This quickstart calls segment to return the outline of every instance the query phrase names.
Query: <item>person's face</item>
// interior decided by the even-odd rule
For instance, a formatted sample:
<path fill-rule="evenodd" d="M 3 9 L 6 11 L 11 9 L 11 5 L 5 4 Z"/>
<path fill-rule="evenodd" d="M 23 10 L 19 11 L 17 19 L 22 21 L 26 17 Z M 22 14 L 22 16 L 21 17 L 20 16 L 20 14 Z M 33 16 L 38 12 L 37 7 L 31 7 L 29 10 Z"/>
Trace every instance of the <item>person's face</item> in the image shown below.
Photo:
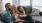
<path fill-rule="evenodd" d="M 20 7 L 19 11 L 22 11 L 22 7 Z"/>
<path fill-rule="evenodd" d="M 8 10 L 11 11 L 12 9 L 11 5 L 9 3 L 8 5 Z"/>
<path fill-rule="evenodd" d="M 16 12 L 16 7 L 14 5 L 14 9 Z"/>

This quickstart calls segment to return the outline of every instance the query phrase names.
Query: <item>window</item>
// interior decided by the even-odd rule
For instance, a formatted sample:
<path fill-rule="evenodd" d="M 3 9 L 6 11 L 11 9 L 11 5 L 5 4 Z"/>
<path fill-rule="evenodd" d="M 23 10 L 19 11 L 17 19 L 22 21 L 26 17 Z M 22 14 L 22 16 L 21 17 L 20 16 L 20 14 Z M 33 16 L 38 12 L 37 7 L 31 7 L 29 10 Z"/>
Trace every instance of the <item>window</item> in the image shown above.
<path fill-rule="evenodd" d="M 5 6 L 6 3 L 10 3 L 12 6 L 12 0 L 2 0 L 3 2 L 3 12 L 5 9 L 6 11 Z"/>
<path fill-rule="evenodd" d="M 42 12 L 42 0 L 32 0 L 32 7 L 38 9 Z"/>
<path fill-rule="evenodd" d="M 30 5 L 30 0 L 20 0 L 20 5 L 22 6 L 26 6 Z"/>

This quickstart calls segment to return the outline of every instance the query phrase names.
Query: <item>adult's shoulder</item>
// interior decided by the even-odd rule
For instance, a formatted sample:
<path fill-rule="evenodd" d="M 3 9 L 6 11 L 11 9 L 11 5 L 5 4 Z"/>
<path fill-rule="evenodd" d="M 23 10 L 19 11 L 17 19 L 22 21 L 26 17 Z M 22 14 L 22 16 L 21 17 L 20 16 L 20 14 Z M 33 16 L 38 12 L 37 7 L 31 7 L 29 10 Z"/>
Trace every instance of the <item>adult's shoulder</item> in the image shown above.
<path fill-rule="evenodd" d="M 20 13 L 17 9 L 17 14 L 21 14 Z"/>
<path fill-rule="evenodd" d="M 6 10 L 1 14 L 7 14 Z"/>

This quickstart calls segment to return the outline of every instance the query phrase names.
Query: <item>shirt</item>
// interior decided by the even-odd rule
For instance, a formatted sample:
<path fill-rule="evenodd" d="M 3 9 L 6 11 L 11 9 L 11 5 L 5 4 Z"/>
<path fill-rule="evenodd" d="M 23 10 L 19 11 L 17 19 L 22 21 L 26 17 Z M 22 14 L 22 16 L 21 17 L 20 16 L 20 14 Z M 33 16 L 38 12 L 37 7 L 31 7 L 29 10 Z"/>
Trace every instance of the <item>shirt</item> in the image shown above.
<path fill-rule="evenodd" d="M 24 17 L 28 16 L 26 15 L 24 9 L 22 13 L 21 13 L 23 16 Z"/>

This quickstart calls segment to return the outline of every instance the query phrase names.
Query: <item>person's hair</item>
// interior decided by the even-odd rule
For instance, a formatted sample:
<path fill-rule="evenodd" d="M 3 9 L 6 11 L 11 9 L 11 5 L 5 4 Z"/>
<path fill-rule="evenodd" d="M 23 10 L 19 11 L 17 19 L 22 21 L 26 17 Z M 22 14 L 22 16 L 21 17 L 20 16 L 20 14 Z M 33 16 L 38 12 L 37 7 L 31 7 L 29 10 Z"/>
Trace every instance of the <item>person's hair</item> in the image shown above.
<path fill-rule="evenodd" d="M 17 6 L 17 10 L 22 13 L 24 9 L 23 8 L 22 6 Z M 20 7 L 22 7 L 22 11 L 19 11 Z"/>
<path fill-rule="evenodd" d="M 7 5 L 11 3 L 7 3 L 6 2 L 5 7 L 9 6 Z"/>
<path fill-rule="evenodd" d="M 21 6 L 17 6 L 17 10 L 19 10 Z"/>
<path fill-rule="evenodd" d="M 17 10 L 16 9 L 16 13 L 14 13 L 14 6 L 16 5 L 12 5 L 12 9 L 11 13 L 14 14 L 17 14 Z"/>

